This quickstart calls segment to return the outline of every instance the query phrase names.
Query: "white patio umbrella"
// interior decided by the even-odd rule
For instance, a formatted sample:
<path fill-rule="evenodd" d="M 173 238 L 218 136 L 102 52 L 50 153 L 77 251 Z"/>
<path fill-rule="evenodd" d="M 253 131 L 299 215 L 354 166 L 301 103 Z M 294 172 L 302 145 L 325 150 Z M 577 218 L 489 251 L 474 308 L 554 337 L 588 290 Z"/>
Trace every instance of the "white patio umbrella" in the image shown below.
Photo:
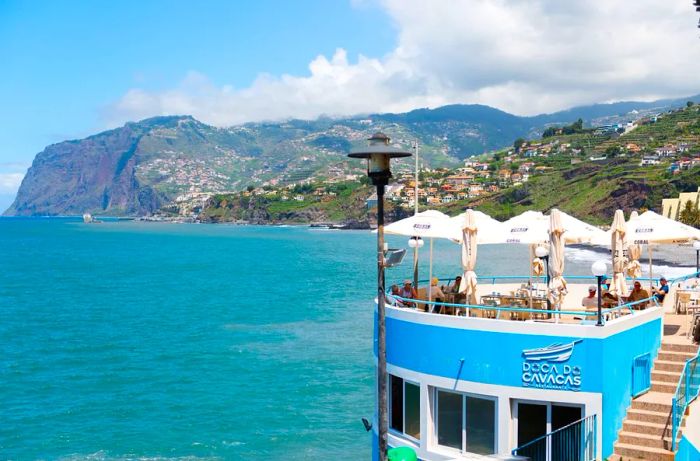
<path fill-rule="evenodd" d="M 385 234 L 401 235 L 412 237 L 430 238 L 429 268 L 428 299 L 431 300 L 431 294 L 433 258 L 433 238 L 443 238 L 458 242 L 461 238 L 461 229 L 445 214 L 435 210 L 428 210 L 387 225 L 384 229 Z"/>
<path fill-rule="evenodd" d="M 449 216 L 436 210 L 427 210 L 401 220 L 386 225 L 384 230 L 386 234 L 409 236 L 414 236 L 424 238 L 443 238 L 458 241 L 461 239 L 461 227 L 451 220 Z"/>
<path fill-rule="evenodd" d="M 563 277 L 564 267 L 564 256 L 565 238 L 564 236 L 567 231 L 563 223 L 562 214 L 559 210 L 555 209 L 550 211 L 549 221 L 550 267 L 552 274 L 552 278 L 549 285 L 548 296 L 552 304 L 560 307 L 567 292 L 566 282 Z"/>
<path fill-rule="evenodd" d="M 493 236 L 494 243 L 513 243 L 536 244 L 545 244 L 549 242 L 550 218 L 539 212 L 529 210 L 502 223 L 502 232 L 498 237 Z M 563 236 L 564 244 L 588 243 L 605 245 L 610 241 L 610 237 L 600 229 L 563 212 L 557 210 L 560 217 L 560 222 L 564 231 Z"/>
<path fill-rule="evenodd" d="M 477 245 L 479 230 L 474 210 L 469 209 L 464 214 L 464 220 L 462 234 L 462 246 L 461 259 L 463 274 L 458 292 L 466 294 L 466 303 L 474 305 L 477 301 L 476 297 L 477 279 L 475 271 L 477 252 Z"/>
<path fill-rule="evenodd" d="M 611 248 L 612 256 L 613 278 L 609 291 L 614 295 L 621 296 L 627 296 L 628 292 L 624 274 L 626 259 L 624 253 L 624 241 L 626 233 L 626 225 L 623 210 L 616 210 L 611 228 Z"/>
<path fill-rule="evenodd" d="M 628 261 L 626 268 L 627 275 L 636 279 L 642 275 L 641 266 L 639 259 L 641 256 L 641 246 L 638 244 L 630 244 L 627 232 L 625 235 L 625 245 L 627 249 Z M 637 211 L 633 211 L 630 216 L 630 222 L 638 217 Z"/>
<path fill-rule="evenodd" d="M 649 255 L 649 263 L 650 279 L 653 278 L 652 264 L 653 258 L 653 245 L 658 244 L 670 244 L 687 243 L 696 240 L 700 240 L 700 230 L 665 217 L 652 211 L 647 211 L 634 218 L 630 218 L 627 224 L 628 245 L 639 245 L 646 244 Z"/>
<path fill-rule="evenodd" d="M 492 244 L 501 243 L 500 236 L 504 224 L 484 213 L 476 210 L 468 209 L 467 211 L 451 218 L 450 219 L 459 230 L 459 236 L 458 240 L 461 244 L 463 240 L 463 228 L 467 218 L 467 214 L 471 214 L 473 220 L 478 231 L 476 237 L 476 244 Z"/>

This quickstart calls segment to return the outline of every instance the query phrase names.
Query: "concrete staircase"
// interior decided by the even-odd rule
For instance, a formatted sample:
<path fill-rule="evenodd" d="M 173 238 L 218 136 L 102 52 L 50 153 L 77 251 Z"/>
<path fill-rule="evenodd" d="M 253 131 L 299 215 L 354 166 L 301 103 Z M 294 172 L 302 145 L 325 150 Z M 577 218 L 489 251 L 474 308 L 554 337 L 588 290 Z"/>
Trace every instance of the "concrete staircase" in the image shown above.
<path fill-rule="evenodd" d="M 614 455 L 609 458 L 610 461 L 633 461 L 640 460 L 663 461 L 673 461 L 675 456 L 671 449 L 671 435 L 672 429 L 671 414 L 672 400 L 686 360 L 697 355 L 698 345 L 670 343 L 662 341 L 662 345 L 657 358 L 654 363 L 651 375 L 651 387 L 650 391 L 634 399 L 623 423 L 623 427 L 618 434 L 618 439 L 614 446 Z M 684 426 L 683 419 L 679 436 Z"/>

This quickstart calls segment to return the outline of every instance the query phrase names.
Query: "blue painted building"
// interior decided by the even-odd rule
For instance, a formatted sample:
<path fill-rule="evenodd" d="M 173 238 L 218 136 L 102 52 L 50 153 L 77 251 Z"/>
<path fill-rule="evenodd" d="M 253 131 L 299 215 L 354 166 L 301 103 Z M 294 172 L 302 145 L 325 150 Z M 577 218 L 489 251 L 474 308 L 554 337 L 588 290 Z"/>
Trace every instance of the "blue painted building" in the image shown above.
<path fill-rule="evenodd" d="M 558 322 L 518 321 L 466 316 L 438 315 L 417 310 L 387 306 L 387 368 L 389 376 L 389 446 L 413 446 L 420 459 L 427 461 L 462 459 L 474 459 L 473 455 L 510 454 L 512 450 L 568 424 L 595 415 L 596 425 L 592 441 L 596 459 L 604 459 L 610 455 L 633 395 L 640 390 L 639 383 L 649 382 L 650 366 L 659 351 L 662 335 L 663 307 L 655 307 L 610 319 L 602 327 L 579 319 Z M 376 436 L 373 455 L 377 458 Z"/>

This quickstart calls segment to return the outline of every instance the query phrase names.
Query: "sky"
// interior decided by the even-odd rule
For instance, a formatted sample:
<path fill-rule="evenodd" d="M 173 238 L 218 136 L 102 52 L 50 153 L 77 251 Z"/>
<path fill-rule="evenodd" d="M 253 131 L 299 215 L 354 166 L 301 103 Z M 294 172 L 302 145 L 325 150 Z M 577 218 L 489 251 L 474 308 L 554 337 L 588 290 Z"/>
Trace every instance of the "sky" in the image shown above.
<path fill-rule="evenodd" d="M 31 1 L 0 0 L 0 210 L 9 205 L 33 157 L 48 144 L 82 137 L 135 120 L 165 114 L 189 114 L 208 124 L 227 126 L 252 121 L 351 115 L 375 112 L 399 112 L 454 103 L 482 103 L 521 115 L 550 112 L 578 105 L 621 100 L 647 100 L 700 94 L 700 41 L 691 0 L 589 0 L 581 3 L 556 0 L 269 0 L 206 1 L 164 0 L 101 2 L 83 0 Z"/>

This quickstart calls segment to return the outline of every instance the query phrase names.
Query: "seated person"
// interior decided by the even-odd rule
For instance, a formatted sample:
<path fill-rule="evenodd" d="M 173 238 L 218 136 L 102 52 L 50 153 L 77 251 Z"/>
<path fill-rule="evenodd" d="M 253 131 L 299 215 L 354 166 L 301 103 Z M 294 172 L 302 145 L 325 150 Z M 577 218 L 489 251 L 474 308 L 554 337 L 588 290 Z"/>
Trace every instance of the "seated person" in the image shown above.
<path fill-rule="evenodd" d="M 434 277 L 431 282 L 430 291 L 429 289 L 430 297 L 430 301 L 436 301 L 440 302 L 445 301 L 446 297 L 441 288 L 438 286 L 439 280 L 437 277 Z M 444 307 L 440 305 L 434 304 L 432 311 L 441 311 Z"/>
<path fill-rule="evenodd" d="M 461 276 L 457 276 L 454 281 L 454 282 L 449 285 L 447 290 L 451 293 L 458 293 L 462 278 Z"/>
<path fill-rule="evenodd" d="M 607 308 L 612 307 L 619 305 L 619 298 L 618 296 L 613 294 L 608 291 L 606 291 L 602 293 L 602 305 Z"/>
<path fill-rule="evenodd" d="M 412 287 L 412 283 L 410 280 L 406 279 L 403 286 L 399 291 L 398 295 L 402 298 L 417 299 L 418 295 L 416 289 Z M 415 303 L 404 301 L 402 302 L 407 306 L 415 306 Z"/>
<path fill-rule="evenodd" d="M 633 289 L 630 293 L 626 301 L 630 303 L 643 300 L 649 298 L 649 294 L 646 290 L 642 289 L 640 281 L 634 281 Z M 647 306 L 648 302 L 645 302 L 632 306 L 633 309 L 643 309 Z"/>
<path fill-rule="evenodd" d="M 652 293 L 659 303 L 663 303 L 665 297 L 668 293 L 670 288 L 667 281 L 665 277 L 661 277 L 659 280 L 659 284 L 660 284 L 659 288 L 652 288 Z"/>
<path fill-rule="evenodd" d="M 584 308 L 588 311 L 589 310 L 597 309 L 597 295 L 596 297 L 597 290 L 596 286 L 590 285 L 588 288 L 588 295 L 582 299 L 581 303 Z"/>
<path fill-rule="evenodd" d="M 402 296 L 400 296 L 400 291 L 398 285 L 395 284 L 391 286 L 391 290 L 390 294 L 386 295 L 386 302 L 390 305 L 398 307 L 406 307 L 406 304 L 397 298 Z"/>
<path fill-rule="evenodd" d="M 609 278 L 605 277 L 601 285 L 601 292 L 603 293 L 609 290 L 610 284 Z"/>

